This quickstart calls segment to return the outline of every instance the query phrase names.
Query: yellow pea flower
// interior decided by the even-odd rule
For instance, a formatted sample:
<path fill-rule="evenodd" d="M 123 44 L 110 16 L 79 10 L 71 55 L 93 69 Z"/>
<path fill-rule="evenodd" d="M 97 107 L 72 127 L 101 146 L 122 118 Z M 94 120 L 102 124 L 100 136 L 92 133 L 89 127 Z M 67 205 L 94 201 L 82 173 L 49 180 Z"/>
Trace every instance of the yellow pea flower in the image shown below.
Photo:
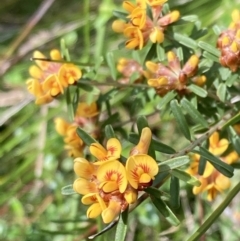
<path fill-rule="evenodd" d="M 229 144 L 229 142 L 228 140 L 224 138 L 220 140 L 219 139 L 219 133 L 217 132 L 215 132 L 210 136 L 209 141 L 209 151 L 213 154 L 219 156 L 224 153 L 227 149 Z"/>
<path fill-rule="evenodd" d="M 148 152 L 149 146 L 151 142 L 152 134 L 151 129 L 149 127 L 145 127 L 144 129 L 143 127 L 141 134 L 139 142 L 130 152 L 131 157 L 132 155 L 141 154 L 147 154 Z"/>
<path fill-rule="evenodd" d="M 98 108 L 96 102 L 94 102 L 90 104 L 89 104 L 85 102 L 80 102 L 78 105 L 75 116 L 77 117 L 81 117 L 90 118 L 95 116 L 99 114 Z"/>
<path fill-rule="evenodd" d="M 154 176 L 158 174 L 159 168 L 155 160 L 150 156 L 143 154 L 139 154 L 141 155 L 134 155 L 129 157 L 126 163 L 126 167 L 127 177 L 130 184 L 134 189 L 136 189 L 140 190 L 146 187 L 151 185 L 152 181 L 153 179 L 154 181 Z"/>
<path fill-rule="evenodd" d="M 109 161 L 111 162 L 106 162 L 99 166 L 97 173 L 97 179 L 99 182 L 99 188 L 103 190 L 105 193 L 109 193 L 114 191 L 119 190 L 120 193 L 124 193 L 127 187 L 128 182 L 126 172 L 124 166 L 118 161 Z"/>
<path fill-rule="evenodd" d="M 101 144 L 97 143 L 92 143 L 89 148 L 92 155 L 96 157 L 98 161 L 94 163 L 97 164 L 102 164 L 103 160 L 104 161 L 116 160 L 119 159 L 120 155 L 122 149 L 121 144 L 116 138 L 112 138 L 107 141 L 106 150 Z"/>

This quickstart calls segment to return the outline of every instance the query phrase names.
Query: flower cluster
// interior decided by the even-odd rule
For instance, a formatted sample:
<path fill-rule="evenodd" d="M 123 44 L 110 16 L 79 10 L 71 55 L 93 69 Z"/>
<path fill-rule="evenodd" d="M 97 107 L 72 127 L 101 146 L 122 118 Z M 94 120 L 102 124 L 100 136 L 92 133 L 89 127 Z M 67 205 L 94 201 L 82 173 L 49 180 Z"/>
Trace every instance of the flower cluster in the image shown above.
<path fill-rule="evenodd" d="M 198 69 L 199 58 L 195 55 L 192 55 L 182 68 L 179 59 L 173 51 L 170 51 L 167 53 L 168 65 L 166 66 L 161 63 L 155 63 L 151 61 L 146 61 L 146 66 L 149 72 L 147 77 L 148 81 L 148 85 L 154 87 L 156 91 L 160 96 L 164 96 L 167 93 L 172 90 L 176 90 L 180 93 L 186 93 L 186 86 L 189 79 L 191 79 L 192 83 L 202 86 L 205 83 L 206 79 L 205 75 L 199 76 L 195 76 Z"/>
<path fill-rule="evenodd" d="M 228 29 L 222 32 L 219 37 L 217 42 L 217 46 L 220 50 L 221 51 L 220 62 L 224 67 L 228 67 L 231 71 L 235 72 L 240 66 L 240 11 L 235 9 L 232 13 L 232 21 Z"/>
<path fill-rule="evenodd" d="M 151 156 L 147 155 L 148 150 L 151 139 L 151 130 L 145 127 L 142 131 L 139 143 L 132 150 L 125 166 L 120 160 L 121 151 L 122 149 L 121 144 L 115 137 L 108 140 L 105 149 L 100 143 L 92 143 L 90 146 L 90 153 L 96 158 L 96 162 L 90 162 L 83 158 L 76 158 L 74 161 L 74 171 L 80 177 L 74 181 L 73 187 L 75 191 L 83 196 L 81 200 L 83 204 L 90 205 L 87 211 L 88 218 L 95 218 L 101 214 L 104 223 L 110 223 L 123 211 L 131 204 L 135 203 L 138 197 L 138 192 L 151 185 L 155 175 L 158 173 L 158 166 L 155 160 Z"/>
<path fill-rule="evenodd" d="M 58 62 L 63 60 L 59 51 L 55 49 L 50 52 L 51 61 L 47 61 L 49 60 L 40 52 L 36 50 L 33 54 L 33 58 L 37 60 L 36 61 L 36 65 L 32 65 L 29 69 L 29 72 L 31 76 L 27 81 L 27 87 L 29 92 L 34 95 L 36 99 L 35 103 L 40 105 L 48 103 L 52 101 L 57 96 L 64 93 L 64 88 L 66 88 L 70 85 L 72 85 L 81 78 L 82 74 L 81 70 L 73 64 L 65 63 Z M 44 59 L 42 60 L 38 60 L 36 59 Z"/>
<path fill-rule="evenodd" d="M 134 4 L 128 1 L 123 1 L 123 8 L 128 12 L 127 21 L 118 20 L 114 21 L 112 27 L 115 32 L 122 33 L 128 39 L 125 44 L 126 48 L 133 49 L 142 49 L 146 44 L 149 40 L 153 43 L 162 43 L 164 40 L 164 31 L 168 25 L 178 20 L 180 16 L 179 11 L 174 11 L 167 14 L 163 16 L 162 9 L 164 4 L 168 0 L 136 0 L 136 3 Z M 151 13 L 148 15 L 149 8 Z"/>
<path fill-rule="evenodd" d="M 198 175 L 198 169 L 200 160 L 200 156 L 197 154 L 192 155 L 192 162 L 190 166 L 187 170 L 188 174 L 194 175 L 198 177 L 200 182 L 201 182 L 201 186 L 193 188 L 193 193 L 196 195 L 202 192 L 207 192 L 207 201 L 211 201 L 215 199 L 218 193 L 222 193 L 225 190 L 229 188 L 231 184 L 230 179 L 215 169 L 211 163 L 207 161 L 203 175 L 201 176 Z M 227 139 L 223 139 L 219 140 L 219 133 L 215 132 L 209 139 L 209 152 L 217 156 L 221 156 L 220 159 L 227 164 L 231 164 L 237 161 L 239 157 L 235 150 L 231 152 L 226 156 L 221 155 L 228 149 L 229 143 Z"/>
<path fill-rule="evenodd" d="M 95 123 L 96 121 L 96 116 L 97 116 L 99 112 L 98 111 L 97 105 L 94 101 L 92 104 L 88 104 L 84 102 L 80 102 L 78 105 L 73 123 L 70 123 L 66 121 L 62 118 L 56 118 L 55 121 L 55 127 L 57 132 L 64 137 L 65 149 L 69 150 L 68 151 L 69 156 L 76 157 L 82 157 L 85 144 L 81 138 L 77 135 L 76 129 L 79 127 L 84 128 L 85 131 L 94 138 L 98 138 L 98 130 Z"/>
<path fill-rule="evenodd" d="M 132 59 L 120 58 L 117 65 L 117 70 L 122 74 L 122 78 L 119 79 L 118 82 L 125 84 L 129 83 L 130 79 L 133 74 L 138 73 L 139 77 L 133 82 L 137 83 L 142 82 L 144 73 L 142 66 L 136 61 Z"/>

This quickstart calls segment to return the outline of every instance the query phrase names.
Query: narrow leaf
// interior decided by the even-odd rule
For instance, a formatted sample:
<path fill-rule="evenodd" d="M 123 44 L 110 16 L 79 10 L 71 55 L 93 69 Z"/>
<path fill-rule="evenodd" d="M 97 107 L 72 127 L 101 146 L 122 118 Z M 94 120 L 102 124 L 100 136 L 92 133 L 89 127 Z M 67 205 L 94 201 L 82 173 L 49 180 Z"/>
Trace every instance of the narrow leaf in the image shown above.
<path fill-rule="evenodd" d="M 105 135 L 107 139 L 113 138 L 117 137 L 116 136 L 113 129 L 111 125 L 106 125 L 105 128 Z"/>
<path fill-rule="evenodd" d="M 232 145 L 233 145 L 235 151 L 240 155 L 240 139 L 238 135 L 232 126 L 229 126 L 228 131 Z"/>
<path fill-rule="evenodd" d="M 127 21 L 127 13 L 122 12 L 114 10 L 113 13 L 114 16 L 123 20 Z"/>
<path fill-rule="evenodd" d="M 72 102 L 73 108 L 72 106 L 74 114 L 75 117 L 75 113 L 76 113 L 79 102 L 79 90 L 77 87 L 73 97 L 73 104 Z"/>
<path fill-rule="evenodd" d="M 108 52 L 106 55 L 106 59 L 108 66 L 109 66 L 111 75 L 114 80 L 116 80 L 117 76 L 117 72 L 115 64 L 115 60 L 114 57 L 113 52 Z"/>
<path fill-rule="evenodd" d="M 177 100 L 172 100 L 170 103 L 171 110 L 175 118 L 180 129 L 184 135 L 188 140 L 191 140 L 191 137 L 187 122 L 186 121 L 186 120 L 179 105 L 178 106 Z"/>
<path fill-rule="evenodd" d="M 93 87 L 90 80 L 88 81 L 90 82 L 80 80 L 80 81 L 77 82 L 77 86 L 81 89 L 82 89 L 87 92 L 91 92 L 93 89 Z"/>
<path fill-rule="evenodd" d="M 76 193 L 73 189 L 73 185 L 71 184 L 72 185 L 68 185 L 62 188 L 61 191 L 62 195 L 69 195 L 76 194 Z"/>
<path fill-rule="evenodd" d="M 163 47 L 159 44 L 157 46 L 157 57 L 158 61 L 162 62 L 163 61 L 165 60 L 165 51 Z"/>
<path fill-rule="evenodd" d="M 204 173 L 207 161 L 202 155 L 200 158 L 198 169 L 198 173 L 199 175 L 203 175 L 203 173 Z"/>
<path fill-rule="evenodd" d="M 199 147 L 199 151 L 195 150 L 191 151 L 198 154 L 202 156 L 212 164 L 217 170 L 223 174 L 228 177 L 232 177 L 233 175 L 234 168 L 226 163 L 222 161 L 211 153 L 206 149 L 202 147 Z"/>
<path fill-rule="evenodd" d="M 74 119 L 74 112 L 72 103 L 71 98 L 70 90 L 68 87 L 66 90 L 66 101 L 68 114 L 70 118 L 70 121 L 73 121 Z"/>
<path fill-rule="evenodd" d="M 220 83 L 217 88 L 217 95 L 222 102 L 225 102 L 226 94 L 227 89 L 225 83 Z"/>
<path fill-rule="evenodd" d="M 115 236 L 115 240 L 113 241 L 124 241 L 127 233 L 127 227 L 128 213 L 128 209 L 125 210 L 125 211 L 120 214 L 120 216 L 117 226 Z"/>
<path fill-rule="evenodd" d="M 139 116 L 137 119 L 137 125 L 139 134 L 141 134 L 143 128 L 148 127 L 149 127 L 148 122 L 145 116 Z"/>
<path fill-rule="evenodd" d="M 176 92 L 172 91 L 168 92 L 163 98 L 162 97 L 158 104 L 157 107 L 158 110 L 160 110 L 166 106 L 177 94 Z"/>
<path fill-rule="evenodd" d="M 183 156 L 179 157 L 173 158 L 163 162 L 159 163 L 159 166 L 163 165 L 167 165 L 170 169 L 174 169 L 180 167 L 189 163 L 190 161 L 189 156 Z"/>
<path fill-rule="evenodd" d="M 192 85 L 187 86 L 187 89 L 199 96 L 203 98 L 205 98 L 207 95 L 207 91 L 204 89 L 194 84 L 190 84 Z"/>
<path fill-rule="evenodd" d="M 204 51 L 202 55 L 204 57 L 217 63 L 219 63 L 219 58 L 216 56 L 206 51 Z"/>
<path fill-rule="evenodd" d="M 219 50 L 214 47 L 211 45 L 203 41 L 199 41 L 198 44 L 199 47 L 203 49 L 203 50 L 208 52 L 217 57 L 221 56 L 220 55 L 220 54 Z"/>
<path fill-rule="evenodd" d="M 175 226 L 177 226 L 181 223 L 180 222 L 178 219 L 171 210 L 166 204 L 166 203 L 159 198 L 154 198 L 156 197 L 151 196 L 151 199 L 153 203 L 155 206 L 159 211 L 166 219 L 169 223 Z"/>
<path fill-rule="evenodd" d="M 171 176 L 170 189 L 170 194 L 171 198 L 170 199 L 170 203 L 171 207 L 176 208 L 174 209 L 179 208 L 180 204 L 180 188 L 179 179 L 174 176 Z"/>
<path fill-rule="evenodd" d="M 173 170 L 172 170 L 171 174 L 174 176 L 187 183 L 194 186 L 200 186 L 201 184 L 201 183 L 196 177 L 192 176 L 184 171 L 176 169 L 175 169 Z"/>
<path fill-rule="evenodd" d="M 116 123 L 119 119 L 119 113 L 117 112 L 115 113 L 110 115 L 106 120 L 101 123 L 101 125 L 102 127 L 107 125 Z"/>
<path fill-rule="evenodd" d="M 78 127 L 76 131 L 77 131 L 78 136 L 82 139 L 85 144 L 89 146 L 93 143 L 97 143 L 97 141 L 86 132 L 81 128 Z"/>
<path fill-rule="evenodd" d="M 183 35 L 179 33 L 174 33 L 173 36 L 175 40 L 183 45 L 192 49 L 196 49 L 197 47 L 197 42 L 194 40 L 185 35 Z"/>
<path fill-rule="evenodd" d="M 191 102 L 190 102 L 185 98 L 184 97 L 181 101 L 181 104 L 182 106 L 186 111 L 192 118 L 196 124 L 200 123 L 203 127 L 208 128 L 208 124 L 207 122 L 202 116 L 197 109 L 193 106 Z"/>
<path fill-rule="evenodd" d="M 230 119 L 222 126 L 222 130 L 226 129 L 228 127 L 235 124 L 240 121 L 240 113 L 238 113 Z"/>

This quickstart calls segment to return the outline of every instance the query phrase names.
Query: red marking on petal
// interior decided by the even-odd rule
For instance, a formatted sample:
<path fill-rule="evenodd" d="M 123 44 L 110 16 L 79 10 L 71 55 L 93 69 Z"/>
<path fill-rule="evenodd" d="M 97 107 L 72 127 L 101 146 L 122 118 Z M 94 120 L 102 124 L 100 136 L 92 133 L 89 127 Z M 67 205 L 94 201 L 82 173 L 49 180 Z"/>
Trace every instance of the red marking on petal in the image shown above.
<path fill-rule="evenodd" d="M 111 154 L 112 156 L 116 150 L 117 152 L 117 148 L 114 146 L 110 146 L 108 149 L 108 150 Z"/>

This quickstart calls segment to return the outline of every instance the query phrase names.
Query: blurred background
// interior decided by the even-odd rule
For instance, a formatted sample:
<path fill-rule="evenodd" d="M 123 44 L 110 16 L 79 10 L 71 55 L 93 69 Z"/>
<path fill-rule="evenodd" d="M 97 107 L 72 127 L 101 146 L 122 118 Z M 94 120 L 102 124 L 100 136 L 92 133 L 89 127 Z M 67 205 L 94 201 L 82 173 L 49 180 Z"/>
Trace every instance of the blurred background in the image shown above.
<path fill-rule="evenodd" d="M 63 102 L 58 101 L 46 106 L 36 106 L 32 97 L 27 91 L 25 82 L 29 76 L 28 69 L 32 64 L 30 59 L 34 50 L 39 50 L 47 56 L 52 48 L 60 48 L 60 39 L 64 39 L 72 60 L 83 63 L 95 63 L 110 50 L 117 49 L 122 37 L 111 30 L 111 23 L 115 18 L 112 14 L 112 10 L 121 10 L 122 1 L 118 0 L 113 1 L 109 0 L 96 1 L 92 0 L 2 0 L 0 6 L 0 135 L 0 240 L 7 241 L 61 241 L 86 240 L 89 235 L 95 233 L 100 224 L 95 221 L 86 219 L 86 208 L 81 205 L 78 195 L 65 196 L 61 195 L 61 188 L 67 185 L 72 184 L 75 178 L 73 171 L 73 159 L 67 155 L 63 148 L 64 144 L 61 136 L 56 133 L 53 120 L 57 116 L 67 116 Z M 198 222 L 199 218 L 213 209 L 216 204 L 211 207 L 191 194 L 191 188 L 183 185 L 181 195 L 181 207 L 175 211 L 182 223 L 179 227 L 171 227 L 156 211 L 150 202 L 146 201 L 130 215 L 129 228 L 127 241 L 158 240 L 184 240 L 187 235 L 191 234 Z M 226 0 L 213 1 L 205 0 L 192 1 L 184 0 L 168 0 L 171 10 L 178 9 L 182 15 L 198 15 L 203 27 L 209 27 L 209 33 L 203 37 L 213 44 L 217 37 L 212 30 L 217 23 L 220 28 L 226 28 L 231 20 L 231 10 L 240 7 L 240 1 L 234 0 L 230 1 Z M 233 213 L 230 207 L 206 234 L 203 240 L 223 240 L 234 241 L 240 240 L 240 233 L 236 226 L 240 224 L 240 212 Z M 98 81 L 104 81 L 109 73 L 106 67 L 101 67 L 98 76 Z M 108 233 L 95 240 L 111 240 L 114 228 Z M 237 209 L 239 204 L 235 201 L 231 204 Z M 127 55 L 127 50 L 122 50 L 123 54 Z M 170 188 L 166 186 L 162 190 Z"/>

